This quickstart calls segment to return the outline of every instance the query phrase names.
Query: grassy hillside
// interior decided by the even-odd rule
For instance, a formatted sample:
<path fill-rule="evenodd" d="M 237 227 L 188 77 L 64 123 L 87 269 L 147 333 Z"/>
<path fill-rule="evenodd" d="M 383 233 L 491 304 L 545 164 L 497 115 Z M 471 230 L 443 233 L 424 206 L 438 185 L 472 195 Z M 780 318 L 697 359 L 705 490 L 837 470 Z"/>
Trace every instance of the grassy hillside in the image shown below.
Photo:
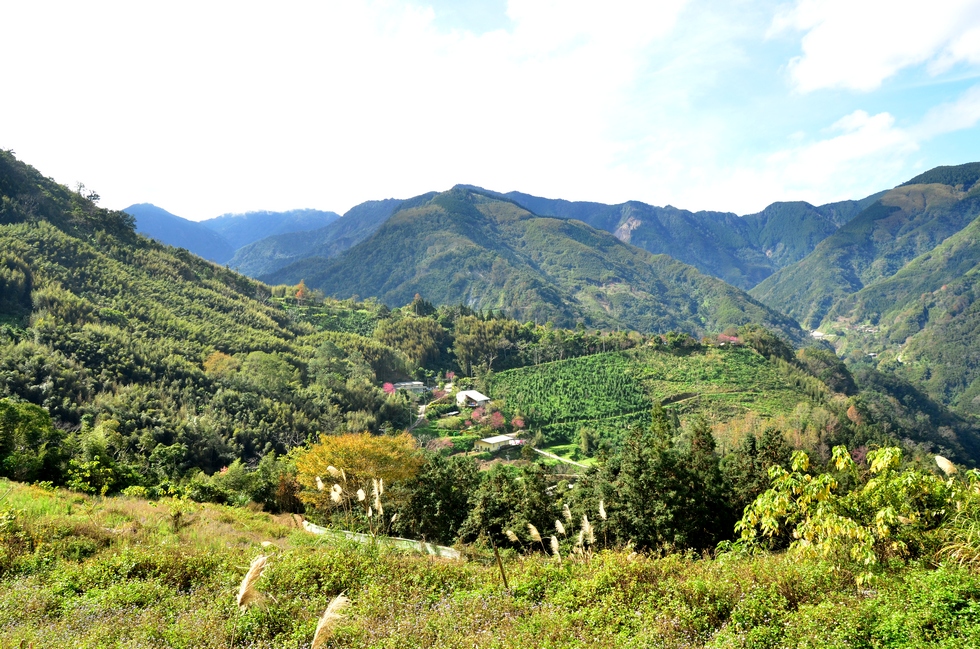
<path fill-rule="evenodd" d="M 594 227 L 613 233 L 622 240 L 656 254 L 667 254 L 706 273 L 746 290 L 757 284 L 778 269 L 800 259 L 813 250 L 814 246 L 859 212 L 865 201 L 848 201 L 816 207 L 803 202 L 773 204 L 760 213 L 739 217 L 731 213 L 713 212 L 692 212 L 670 206 L 657 207 L 634 201 L 618 205 L 548 199 L 511 191 L 505 196 L 538 215 L 580 220 Z"/>
<path fill-rule="evenodd" d="M 763 307 L 733 287 L 663 255 L 657 256 L 624 244 L 611 235 L 570 220 L 538 217 L 515 204 L 469 189 L 461 188 L 406 204 L 372 236 L 336 259 L 307 259 L 263 278 L 275 283 L 304 281 L 334 297 L 373 296 L 389 304 L 406 304 L 417 292 L 437 304 L 462 303 L 472 308 L 501 310 L 521 320 L 553 321 L 557 324 L 629 328 L 649 332 L 663 332 L 673 329 L 691 332 L 719 331 L 728 326 L 755 322 L 780 331 L 791 339 L 800 340 L 800 332 L 792 321 Z"/>
<path fill-rule="evenodd" d="M 603 550 L 587 560 L 568 557 L 561 563 L 540 553 L 501 552 L 509 588 L 505 589 L 491 551 L 471 548 L 463 561 L 440 560 L 385 547 L 326 541 L 300 530 L 292 519 L 227 507 L 122 498 L 102 499 L 0 481 L 4 496 L 0 556 L 0 645 L 52 649 L 64 647 L 254 648 L 308 647 L 326 605 L 343 591 L 352 601 L 324 647 L 427 647 L 699 647 L 967 647 L 980 642 L 980 578 L 951 561 L 935 567 L 895 560 L 870 583 L 856 588 L 853 575 L 825 561 L 796 554 L 723 554 L 707 559 L 690 555 Z M 240 612 L 234 599 L 250 561 L 261 554 L 270 557 L 256 588 L 267 596 L 263 604 Z"/>
<path fill-rule="evenodd" d="M 299 260 L 311 257 L 332 257 L 350 248 L 369 236 L 395 211 L 402 202 L 394 198 L 378 201 L 368 201 L 352 208 L 340 218 L 323 227 L 306 232 L 272 235 L 244 246 L 236 251 L 234 256 L 228 263 L 231 268 L 252 277 L 267 275 Z"/>
<path fill-rule="evenodd" d="M 752 295 L 772 307 L 796 317 L 805 327 L 815 328 L 838 301 L 892 275 L 917 256 L 925 253 L 969 224 L 980 212 L 980 189 L 962 184 L 963 180 L 976 180 L 972 171 L 977 165 L 966 165 L 961 168 L 922 176 L 926 180 L 948 179 L 956 185 L 935 183 L 903 185 L 887 192 L 834 234 L 823 241 L 804 259 L 779 271 L 751 290 Z"/>

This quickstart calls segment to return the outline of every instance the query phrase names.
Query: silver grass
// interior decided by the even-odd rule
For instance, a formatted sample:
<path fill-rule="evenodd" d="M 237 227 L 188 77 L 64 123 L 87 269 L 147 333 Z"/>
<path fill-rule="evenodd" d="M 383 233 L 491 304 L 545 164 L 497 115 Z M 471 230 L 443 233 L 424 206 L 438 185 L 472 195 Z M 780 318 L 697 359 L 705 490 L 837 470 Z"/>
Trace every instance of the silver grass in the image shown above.
<path fill-rule="evenodd" d="M 342 611 L 349 605 L 350 601 L 343 593 L 333 599 L 328 606 L 323 615 L 320 619 L 315 631 L 314 637 L 311 645 L 311 649 L 320 649 L 332 634 L 334 626 L 342 619 Z"/>

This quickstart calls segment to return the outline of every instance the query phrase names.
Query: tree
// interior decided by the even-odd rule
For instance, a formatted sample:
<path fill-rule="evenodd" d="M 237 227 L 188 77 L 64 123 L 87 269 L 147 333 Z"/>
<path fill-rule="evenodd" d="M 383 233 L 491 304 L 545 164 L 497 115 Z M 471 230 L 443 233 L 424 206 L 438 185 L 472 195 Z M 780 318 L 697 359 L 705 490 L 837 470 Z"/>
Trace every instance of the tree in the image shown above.
<path fill-rule="evenodd" d="M 649 428 L 635 428 L 627 434 L 618 457 L 606 465 L 600 475 L 600 482 L 608 483 L 610 493 L 616 496 L 604 503 L 609 515 L 609 528 L 621 542 L 632 540 L 638 548 L 654 548 L 664 545 L 674 545 L 682 547 L 710 547 L 702 531 L 707 526 L 696 512 L 700 512 L 702 495 L 697 491 L 698 479 L 672 444 L 670 419 L 658 403 L 654 408 L 652 423 Z"/>
<path fill-rule="evenodd" d="M 343 472 L 346 479 L 340 484 L 348 496 L 359 488 L 368 490 L 373 479 L 383 479 L 386 485 L 409 479 L 415 476 L 423 462 L 414 439 L 410 434 L 404 433 L 397 436 L 379 436 L 368 433 L 353 433 L 340 435 L 321 435 L 319 442 L 313 445 L 307 450 L 298 452 L 296 459 L 297 479 L 304 490 L 299 496 L 304 503 L 322 510 L 328 510 L 332 508 L 329 491 L 318 489 L 317 479 L 324 483 L 337 481 L 336 477 L 331 475 L 330 467 Z"/>
<path fill-rule="evenodd" d="M 404 488 L 408 495 L 405 505 L 399 508 L 395 530 L 402 534 L 446 544 L 453 544 L 470 512 L 470 499 L 480 482 L 480 474 L 473 460 L 462 456 L 445 457 L 441 455 L 431 455 L 416 476 L 405 483 Z"/>
<path fill-rule="evenodd" d="M 512 530 L 519 534 L 526 530 L 528 523 L 534 524 L 540 531 L 550 528 L 555 518 L 552 505 L 547 495 L 543 469 L 535 463 L 527 466 L 517 468 L 504 465 L 497 465 L 484 475 L 482 482 L 470 499 L 471 510 L 459 534 L 467 540 L 492 538 L 497 545 L 511 545 L 505 531 Z"/>
<path fill-rule="evenodd" d="M 770 426 L 765 429 L 759 441 L 752 433 L 748 433 L 737 448 L 724 457 L 721 465 L 722 471 L 732 491 L 732 506 L 735 512 L 741 512 L 761 494 L 769 488 L 769 470 L 773 465 L 788 468 L 792 451 L 780 430 Z"/>
<path fill-rule="evenodd" d="M 310 292 L 302 278 L 296 288 L 295 298 L 300 301 L 308 299 Z"/>
<path fill-rule="evenodd" d="M 252 351 L 242 363 L 240 375 L 246 382 L 255 387 L 270 394 L 280 394 L 286 391 L 293 384 L 298 382 L 300 377 L 297 369 L 277 353 L 268 353 L 260 351 Z"/>
<path fill-rule="evenodd" d="M 63 459 L 61 448 L 62 437 L 60 432 L 54 428 L 50 415 L 43 409 L 33 404 L 1 399 L 0 404 L 0 474 L 19 481 L 49 480 L 56 481 L 60 479 L 61 463 Z"/>

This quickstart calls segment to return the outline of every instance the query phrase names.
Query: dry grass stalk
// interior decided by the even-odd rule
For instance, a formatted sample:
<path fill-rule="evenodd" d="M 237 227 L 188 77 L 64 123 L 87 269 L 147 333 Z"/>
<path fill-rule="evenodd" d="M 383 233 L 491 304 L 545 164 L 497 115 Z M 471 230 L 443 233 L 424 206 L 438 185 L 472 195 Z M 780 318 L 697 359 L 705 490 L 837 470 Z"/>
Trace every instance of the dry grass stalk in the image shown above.
<path fill-rule="evenodd" d="M 567 536 L 567 534 L 564 526 L 560 520 L 556 520 L 555 523 L 555 527 L 557 532 L 563 535 Z"/>
<path fill-rule="evenodd" d="M 260 555 L 253 560 L 248 571 L 241 582 L 237 598 L 238 605 L 243 611 L 249 606 L 261 602 L 263 598 L 262 594 L 257 591 L 256 584 L 261 577 L 266 566 L 268 557 L 264 555 Z"/>
<path fill-rule="evenodd" d="M 372 493 L 374 501 L 374 510 L 379 516 L 383 515 L 383 509 L 380 498 L 383 493 L 383 480 L 373 479 L 372 482 Z"/>
<path fill-rule="evenodd" d="M 350 604 L 350 600 L 342 593 L 333 599 L 320 619 L 315 631 L 314 637 L 311 645 L 311 649 L 320 649 L 332 634 L 335 626 L 343 617 L 342 613 L 345 608 Z"/>
<path fill-rule="evenodd" d="M 514 543 L 519 543 L 519 538 L 513 530 L 508 529 L 504 532 L 509 540 Z"/>
<path fill-rule="evenodd" d="M 957 467 L 950 461 L 946 458 L 942 456 L 935 456 L 935 460 L 940 469 L 944 472 L 945 475 L 950 476 L 957 472 Z"/>

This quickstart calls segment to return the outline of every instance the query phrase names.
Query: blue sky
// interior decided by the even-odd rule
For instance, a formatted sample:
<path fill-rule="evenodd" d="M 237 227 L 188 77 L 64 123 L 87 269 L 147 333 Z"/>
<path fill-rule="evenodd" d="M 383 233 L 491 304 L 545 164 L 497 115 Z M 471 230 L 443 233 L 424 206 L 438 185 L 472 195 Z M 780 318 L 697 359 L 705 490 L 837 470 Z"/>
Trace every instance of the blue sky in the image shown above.
<path fill-rule="evenodd" d="M 5 33 L 0 49 L 5 65 L 5 96 L 0 105 L 0 144 L 62 183 L 82 182 L 99 192 L 108 208 L 150 201 L 186 218 L 201 219 L 232 211 L 311 207 L 341 212 L 366 199 L 410 196 L 463 183 L 575 200 L 626 201 L 751 213 L 778 199 L 821 202 L 866 196 L 938 165 L 980 161 L 980 1 L 855 0 L 596 2 L 541 0 L 470 2 L 409 0 L 268 3 L 234 2 L 38 2 L 0 7 Z"/>

